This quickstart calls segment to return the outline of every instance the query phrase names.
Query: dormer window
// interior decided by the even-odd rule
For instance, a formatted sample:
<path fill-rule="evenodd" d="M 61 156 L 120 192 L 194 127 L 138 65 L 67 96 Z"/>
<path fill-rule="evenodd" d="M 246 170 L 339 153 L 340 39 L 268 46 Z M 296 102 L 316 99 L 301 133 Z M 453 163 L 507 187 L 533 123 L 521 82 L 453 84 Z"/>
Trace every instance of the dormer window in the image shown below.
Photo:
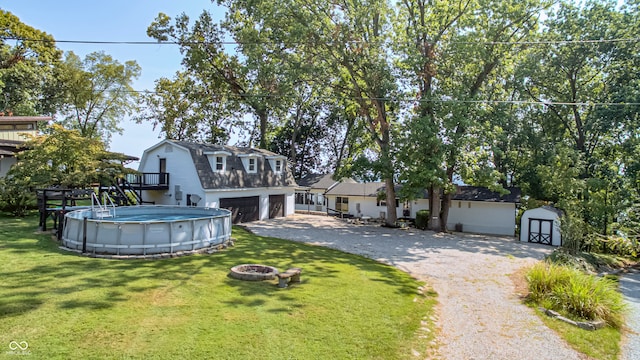
<path fill-rule="evenodd" d="M 269 163 L 273 172 L 277 174 L 281 174 L 284 170 L 285 163 L 286 159 L 286 157 L 279 155 L 275 155 L 277 156 L 269 156 L 265 158 L 269 161 Z"/>
<path fill-rule="evenodd" d="M 231 153 L 226 151 L 208 151 L 203 154 L 207 155 L 212 171 L 220 173 L 226 171 L 226 161 L 228 156 L 231 156 Z"/>
<path fill-rule="evenodd" d="M 224 171 L 225 169 L 225 157 L 221 156 L 216 156 L 215 159 L 216 159 L 215 170 L 218 171 Z"/>
<path fill-rule="evenodd" d="M 262 156 L 255 154 L 240 154 L 242 155 L 238 155 L 238 156 L 241 160 L 246 172 L 249 174 L 254 174 L 258 172 L 258 159 Z"/>

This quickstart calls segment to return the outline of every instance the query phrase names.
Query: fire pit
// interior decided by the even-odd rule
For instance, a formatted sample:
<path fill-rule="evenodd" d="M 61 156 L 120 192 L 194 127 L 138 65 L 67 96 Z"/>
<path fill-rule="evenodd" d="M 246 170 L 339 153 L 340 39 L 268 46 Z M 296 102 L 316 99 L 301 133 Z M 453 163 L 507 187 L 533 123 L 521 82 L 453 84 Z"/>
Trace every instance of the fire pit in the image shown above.
<path fill-rule="evenodd" d="M 231 268 L 229 275 L 233 278 L 241 280 L 250 281 L 254 281 L 271 280 L 275 278 L 276 274 L 278 274 L 278 270 L 274 267 L 264 265 L 254 264 L 242 264 Z"/>

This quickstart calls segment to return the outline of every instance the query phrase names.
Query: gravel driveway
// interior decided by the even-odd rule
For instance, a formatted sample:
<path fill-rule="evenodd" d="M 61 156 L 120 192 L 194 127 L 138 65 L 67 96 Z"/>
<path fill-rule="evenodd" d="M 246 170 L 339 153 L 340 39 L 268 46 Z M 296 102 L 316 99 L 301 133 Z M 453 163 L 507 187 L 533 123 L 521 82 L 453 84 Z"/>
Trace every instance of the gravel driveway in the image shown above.
<path fill-rule="evenodd" d="M 531 309 L 521 304 L 509 275 L 521 268 L 534 263 L 552 251 L 552 247 L 517 242 L 512 238 L 501 238 L 477 235 L 457 235 L 433 233 L 429 231 L 392 229 L 376 226 L 354 225 L 329 217 L 298 214 L 294 216 L 244 224 L 257 235 L 276 237 L 325 246 L 368 257 L 394 266 L 428 282 L 438 294 L 437 320 L 439 352 L 436 358 L 447 359 L 583 359 L 587 358 L 568 347 L 553 331 L 544 326 Z"/>

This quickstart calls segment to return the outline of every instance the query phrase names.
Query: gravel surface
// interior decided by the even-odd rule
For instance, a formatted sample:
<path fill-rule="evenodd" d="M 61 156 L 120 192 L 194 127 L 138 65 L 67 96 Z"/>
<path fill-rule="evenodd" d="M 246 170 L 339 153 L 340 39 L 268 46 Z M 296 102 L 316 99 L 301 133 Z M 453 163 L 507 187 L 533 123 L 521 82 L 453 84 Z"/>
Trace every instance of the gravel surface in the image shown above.
<path fill-rule="evenodd" d="M 513 283 L 509 276 L 524 266 L 531 265 L 552 251 L 552 247 L 517 242 L 512 238 L 501 238 L 477 235 L 462 235 L 442 234 L 412 229 L 391 229 L 375 226 L 350 224 L 330 217 L 297 214 L 290 217 L 243 224 L 257 235 L 276 237 L 325 246 L 368 257 L 394 266 L 428 282 L 438 294 L 437 324 L 438 328 L 438 359 L 583 359 L 587 358 L 568 347 L 555 333 L 544 325 L 531 309 L 521 304 Z"/>
<path fill-rule="evenodd" d="M 636 359 L 640 359 L 640 274 L 636 268 L 620 277 L 620 288 L 628 307 L 628 312 L 626 322 L 627 328 L 622 346 L 622 355 L 621 359 L 626 359 L 631 360 Z"/>

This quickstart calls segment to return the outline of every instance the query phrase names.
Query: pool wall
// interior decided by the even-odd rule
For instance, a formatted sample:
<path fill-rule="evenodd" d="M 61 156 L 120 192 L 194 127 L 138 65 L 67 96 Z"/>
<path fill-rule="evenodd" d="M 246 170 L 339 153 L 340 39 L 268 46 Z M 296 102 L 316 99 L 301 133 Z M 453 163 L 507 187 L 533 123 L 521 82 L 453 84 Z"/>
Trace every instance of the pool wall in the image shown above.
<path fill-rule="evenodd" d="M 124 217 L 145 214 L 153 214 L 159 217 L 177 215 L 191 217 L 187 219 L 138 221 L 119 221 L 115 218 L 92 218 L 93 213 L 91 209 L 73 211 L 65 215 L 62 242 L 64 247 L 74 250 L 82 250 L 84 237 L 86 236 L 86 252 L 96 254 L 131 255 L 173 254 L 177 252 L 187 252 L 227 243 L 231 237 L 231 212 L 224 209 L 169 206 L 144 206 L 119 207 L 115 209 L 116 215 Z M 83 222 L 86 217 L 86 235 Z"/>

